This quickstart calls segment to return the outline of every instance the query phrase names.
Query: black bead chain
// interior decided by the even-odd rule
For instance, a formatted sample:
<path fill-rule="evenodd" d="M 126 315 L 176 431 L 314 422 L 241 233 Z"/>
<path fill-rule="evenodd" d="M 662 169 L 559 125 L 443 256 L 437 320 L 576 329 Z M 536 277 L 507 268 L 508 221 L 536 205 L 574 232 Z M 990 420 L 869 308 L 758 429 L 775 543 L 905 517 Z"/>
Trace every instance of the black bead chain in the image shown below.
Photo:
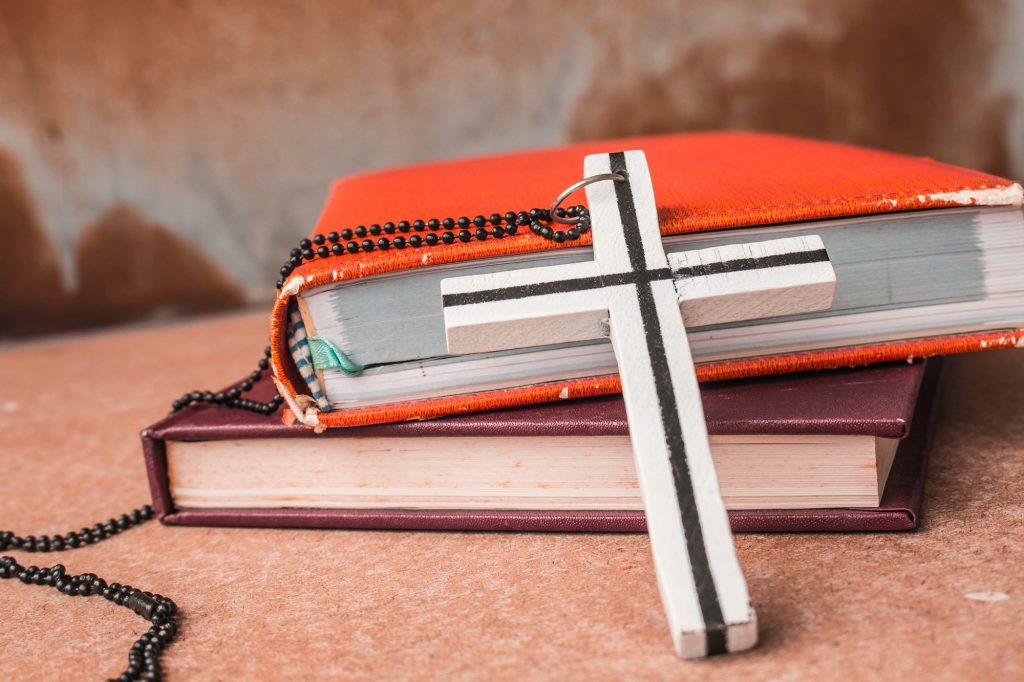
<path fill-rule="evenodd" d="M 243 409 L 265 415 L 273 414 L 284 401 L 277 391 L 268 402 L 260 402 L 242 398 L 241 394 L 250 390 L 268 368 L 271 349 L 268 345 L 264 350 L 263 357 L 257 362 L 257 369 L 250 373 L 249 377 L 230 389 L 218 392 L 204 391 L 194 391 L 184 394 L 172 403 L 171 413 L 177 412 L 187 406 L 198 403 L 205 403 Z"/>
<path fill-rule="evenodd" d="M 566 230 L 554 229 L 551 212 L 547 209 L 535 208 L 529 211 L 495 213 L 487 217 L 479 214 L 472 219 L 468 217 L 392 222 L 335 231 L 301 240 L 298 247 L 292 249 L 289 258 L 280 268 L 281 278 L 276 281 L 276 288 L 281 290 L 287 277 L 304 262 L 379 250 L 429 247 L 486 240 L 490 238 L 500 239 L 516 235 L 520 227 L 528 226 L 533 234 L 557 243 L 572 242 L 590 230 L 591 222 L 589 212 L 584 205 L 555 209 L 556 216 L 574 221 L 573 227 Z"/>
<path fill-rule="evenodd" d="M 530 231 L 541 238 L 560 243 L 576 241 L 591 228 L 590 213 L 584 205 L 556 209 L 555 216 L 573 221 L 567 230 L 554 229 L 551 212 L 546 209 L 535 208 L 529 211 L 494 213 L 488 217 L 478 215 L 471 219 L 467 217 L 391 222 L 334 231 L 301 240 L 296 248 L 291 249 L 289 260 L 281 266 L 276 288 L 281 289 L 287 276 L 303 262 L 381 250 L 430 247 L 515 236 L 521 226 L 529 226 Z M 241 398 L 242 393 L 249 391 L 268 368 L 271 350 L 268 345 L 254 372 L 245 380 L 228 390 L 217 392 L 196 390 L 183 395 L 172 403 L 172 413 L 194 404 L 217 404 L 268 415 L 277 411 L 284 400 L 277 391 L 267 403 Z M 378 237 L 376 241 L 366 237 Z"/>
<path fill-rule="evenodd" d="M 13 556 L 0 556 L 0 579 L 17 579 L 26 584 L 50 586 L 69 596 L 86 596 L 97 595 L 133 611 L 152 623 L 152 627 L 135 642 L 128 653 L 128 667 L 112 682 L 153 681 L 162 679 L 160 656 L 178 632 L 176 604 L 168 598 L 119 583 L 110 583 L 92 573 L 68 575 L 63 565 L 59 564 L 47 567 L 23 566 Z M 0 531 L 0 550 L 15 549 L 30 552 L 62 551 L 96 543 L 153 518 L 154 514 L 152 507 L 146 505 L 120 517 L 61 535 L 35 535 L 19 536 L 10 531 Z"/>
<path fill-rule="evenodd" d="M 14 549 L 29 552 L 47 552 L 62 551 L 96 543 L 149 520 L 155 516 L 151 505 L 145 505 L 117 518 L 112 518 L 104 523 L 97 523 L 90 527 L 84 527 L 78 531 L 72 531 L 62 535 L 35 535 L 19 536 L 10 531 L 0 531 L 0 551 Z"/>

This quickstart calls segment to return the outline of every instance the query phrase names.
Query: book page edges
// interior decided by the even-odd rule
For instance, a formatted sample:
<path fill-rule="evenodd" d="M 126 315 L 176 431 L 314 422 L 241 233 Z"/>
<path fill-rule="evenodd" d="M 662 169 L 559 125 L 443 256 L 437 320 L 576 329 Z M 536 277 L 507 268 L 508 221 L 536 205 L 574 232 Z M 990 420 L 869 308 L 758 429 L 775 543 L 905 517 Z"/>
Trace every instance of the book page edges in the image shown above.
<path fill-rule="evenodd" d="M 177 506 L 188 508 L 367 508 L 555 510 L 639 510 L 641 506 L 627 436 L 571 436 L 495 437 L 367 437 L 337 440 L 310 439 L 185 442 L 167 441 L 168 481 Z M 712 436 L 712 446 L 727 501 L 732 509 L 876 507 L 899 440 L 867 436 L 823 435 L 789 436 Z"/>
<path fill-rule="evenodd" d="M 919 359 L 932 356 L 1016 347 L 1024 338 L 1024 330 L 1014 329 L 959 335 L 927 338 L 880 344 L 702 364 L 696 365 L 698 380 L 704 382 L 865 365 L 882 362 Z M 464 394 L 360 408 L 338 409 L 320 415 L 320 422 L 328 428 L 360 426 L 410 420 L 427 419 L 456 414 L 520 406 L 529 404 L 620 393 L 622 387 L 616 374 L 548 383 L 493 391 Z M 289 385 L 282 382 L 286 389 L 294 392 L 296 383 Z M 286 409 L 285 422 L 292 423 L 290 413 Z M 275 343 L 272 352 L 280 354 L 280 347 Z"/>

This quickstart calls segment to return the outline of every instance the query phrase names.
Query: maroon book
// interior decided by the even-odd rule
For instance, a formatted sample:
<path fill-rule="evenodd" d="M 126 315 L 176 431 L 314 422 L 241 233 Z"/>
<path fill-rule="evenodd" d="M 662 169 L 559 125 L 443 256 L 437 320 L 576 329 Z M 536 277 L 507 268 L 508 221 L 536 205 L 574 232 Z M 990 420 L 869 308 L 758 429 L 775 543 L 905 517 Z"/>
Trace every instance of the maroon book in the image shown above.
<path fill-rule="evenodd" d="M 330 429 L 318 436 L 301 425 L 285 426 L 278 415 L 268 417 L 234 409 L 204 405 L 189 407 L 152 425 L 141 433 L 154 508 L 164 524 L 264 527 L 535 531 L 645 531 L 643 511 L 579 511 L 467 509 L 204 508 L 175 507 L 168 482 L 166 441 L 202 441 L 270 438 L 285 439 L 403 436 L 453 436 L 622 435 L 628 433 L 623 403 L 619 397 L 605 397 L 454 416 L 441 419 L 344 429 Z M 940 373 L 939 360 L 881 365 L 875 367 L 706 384 L 700 388 L 710 435 L 747 434 L 770 435 L 858 435 L 901 439 L 879 508 L 731 510 L 729 516 L 734 532 L 798 531 L 893 531 L 915 529 L 919 519 L 932 409 Z M 263 380 L 254 390 L 253 399 L 266 400 L 273 392 L 272 383 Z"/>

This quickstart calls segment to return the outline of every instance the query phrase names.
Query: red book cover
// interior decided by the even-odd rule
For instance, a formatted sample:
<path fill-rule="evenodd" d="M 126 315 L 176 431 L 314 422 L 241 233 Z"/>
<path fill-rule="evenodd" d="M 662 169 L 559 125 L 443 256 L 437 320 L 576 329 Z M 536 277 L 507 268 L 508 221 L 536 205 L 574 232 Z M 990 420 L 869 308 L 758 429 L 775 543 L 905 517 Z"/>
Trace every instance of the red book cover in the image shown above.
<path fill-rule="evenodd" d="M 644 150 L 654 182 L 662 233 L 666 235 L 842 217 L 970 205 L 1020 205 L 1022 192 L 1018 183 L 932 160 L 837 144 L 766 134 L 727 132 L 684 134 L 591 142 L 550 149 L 420 165 L 366 173 L 341 179 L 334 184 L 313 235 L 384 220 L 485 214 L 547 206 L 558 191 L 579 179 L 584 155 L 626 149 Z M 446 263 L 589 244 L 589 235 L 562 245 L 537 238 L 524 229 L 517 236 L 421 249 L 406 248 L 317 258 L 299 266 L 287 278 L 271 313 L 271 363 L 284 395 L 290 399 L 308 392 L 286 347 L 288 305 L 300 292 L 333 282 Z M 708 381 L 857 365 L 1017 345 L 1024 333 L 1017 329 L 999 329 L 821 350 L 697 364 L 698 379 Z M 620 392 L 618 376 L 610 375 L 366 407 L 336 409 L 317 415 L 323 427 L 359 426 L 552 401 L 566 395 L 575 398 Z"/>
<path fill-rule="evenodd" d="M 177 509 L 169 491 L 165 441 L 197 441 L 269 438 L 302 439 L 315 438 L 342 439 L 359 436 L 440 436 L 497 435 L 505 437 L 540 435 L 621 435 L 628 432 L 622 399 L 611 396 L 469 414 L 434 420 L 330 430 L 318 435 L 299 425 L 284 425 L 278 417 L 207 405 L 191 406 L 162 420 L 142 432 L 143 447 L 155 510 L 164 523 L 171 525 L 204 525 L 337 528 L 543 531 L 644 531 L 643 511 L 555 511 L 359 509 Z M 938 360 L 910 364 L 900 363 L 869 368 L 705 384 L 701 389 L 710 434 L 778 435 L 811 434 L 862 435 L 902 439 L 880 506 L 872 509 L 819 509 L 730 511 L 734 531 L 886 531 L 915 529 L 920 511 L 931 410 L 939 374 Z M 254 388 L 255 400 L 272 395 L 273 384 L 264 380 Z"/>

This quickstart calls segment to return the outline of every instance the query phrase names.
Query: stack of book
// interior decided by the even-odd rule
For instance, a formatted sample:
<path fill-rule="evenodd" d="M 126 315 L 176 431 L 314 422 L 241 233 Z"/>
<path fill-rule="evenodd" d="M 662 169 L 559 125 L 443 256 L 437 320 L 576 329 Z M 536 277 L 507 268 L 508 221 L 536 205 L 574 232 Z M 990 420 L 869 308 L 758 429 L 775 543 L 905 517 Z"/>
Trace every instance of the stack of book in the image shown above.
<path fill-rule="evenodd" d="M 555 243 L 514 228 L 514 211 L 548 205 L 557 191 L 578 179 L 585 154 L 625 149 L 644 149 L 651 170 L 665 250 L 670 253 L 791 237 L 820 236 L 836 275 L 835 303 L 828 311 L 688 328 L 721 489 L 735 530 L 896 530 L 916 527 L 920 505 L 930 411 L 937 391 L 939 363 L 930 356 L 1020 345 L 1024 330 L 1024 218 L 1020 184 L 920 158 L 772 135 L 712 133 L 629 139 L 376 172 L 336 182 L 312 235 L 284 266 L 271 318 L 271 361 L 280 391 L 291 406 L 304 399 L 302 424 L 218 407 L 191 406 L 143 431 L 155 509 L 168 524 L 523 530 L 642 530 L 644 522 L 611 345 L 602 339 L 453 357 L 447 350 L 441 284 L 447 278 L 541 266 L 567 266 L 593 258 L 588 234 L 573 242 Z M 255 387 L 252 398 L 265 401 L 275 389 L 269 380 Z"/>

